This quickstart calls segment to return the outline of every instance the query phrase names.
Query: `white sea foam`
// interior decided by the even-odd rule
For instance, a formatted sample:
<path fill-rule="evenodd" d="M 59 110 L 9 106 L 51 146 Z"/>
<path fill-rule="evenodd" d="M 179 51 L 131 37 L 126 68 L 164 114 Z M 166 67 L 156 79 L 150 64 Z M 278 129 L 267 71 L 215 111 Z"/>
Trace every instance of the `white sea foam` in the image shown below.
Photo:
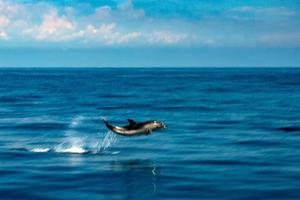
<path fill-rule="evenodd" d="M 85 143 L 84 139 L 80 138 L 81 137 L 77 137 L 67 136 L 69 137 L 65 138 L 63 142 L 54 148 L 55 152 L 64 153 L 85 153 L 89 150 L 84 149 Z"/>
<path fill-rule="evenodd" d="M 63 148 L 59 147 L 53 149 L 53 150 L 49 148 L 40 148 L 26 149 L 29 151 L 37 153 L 45 153 L 51 151 L 51 150 L 57 153 L 74 153 L 74 154 L 76 153 L 81 154 L 86 153 L 89 151 L 83 148 L 84 147 L 76 146 L 72 146 L 70 147 Z"/>
<path fill-rule="evenodd" d="M 86 153 L 89 151 L 83 148 L 84 147 L 76 146 L 70 146 L 72 147 L 64 148 L 57 148 L 56 147 L 55 152 L 60 153 L 74 153 L 81 154 Z"/>
<path fill-rule="evenodd" d="M 45 152 L 49 152 L 50 150 L 50 148 L 34 148 L 29 151 L 42 153 Z"/>

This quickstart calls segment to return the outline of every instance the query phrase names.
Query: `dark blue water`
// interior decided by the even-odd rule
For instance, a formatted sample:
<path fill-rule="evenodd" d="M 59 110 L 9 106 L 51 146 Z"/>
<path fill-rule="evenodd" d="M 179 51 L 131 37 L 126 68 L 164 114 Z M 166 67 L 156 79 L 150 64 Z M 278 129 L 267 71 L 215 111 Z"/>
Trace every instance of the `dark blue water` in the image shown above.
<path fill-rule="evenodd" d="M 259 69 L 255 68 L 205 69 L 132 69 L 121 69 L 0 69 L 0 199 L 53 199 L 57 200 L 78 199 L 225 199 L 300 199 L 300 68 L 271 68 Z M 168 125 L 168 129 L 145 136 L 127 138 L 110 133 L 101 122 L 102 117 L 115 124 L 125 125 L 128 117 L 137 121 L 152 120 L 160 120 Z"/>

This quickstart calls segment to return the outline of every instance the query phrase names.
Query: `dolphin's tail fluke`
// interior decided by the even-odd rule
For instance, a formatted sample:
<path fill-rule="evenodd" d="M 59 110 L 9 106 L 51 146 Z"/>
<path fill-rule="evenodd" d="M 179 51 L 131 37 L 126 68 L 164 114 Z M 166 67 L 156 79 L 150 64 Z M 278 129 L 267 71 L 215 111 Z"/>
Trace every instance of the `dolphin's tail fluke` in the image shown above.
<path fill-rule="evenodd" d="M 107 121 L 103 118 L 102 119 L 102 120 L 107 127 L 109 125 Z"/>
<path fill-rule="evenodd" d="M 111 126 L 104 118 L 102 119 L 104 123 L 108 129 L 112 130 L 113 126 L 112 128 L 112 124 Z"/>

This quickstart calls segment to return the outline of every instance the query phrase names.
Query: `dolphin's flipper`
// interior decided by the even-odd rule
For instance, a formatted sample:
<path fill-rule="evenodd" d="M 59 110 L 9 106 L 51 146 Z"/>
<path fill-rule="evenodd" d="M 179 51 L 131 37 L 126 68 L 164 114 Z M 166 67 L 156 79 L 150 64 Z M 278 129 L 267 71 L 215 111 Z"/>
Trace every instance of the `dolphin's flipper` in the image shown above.
<path fill-rule="evenodd" d="M 127 119 L 127 121 L 128 121 L 130 126 L 133 125 L 137 124 L 134 120 L 130 119 Z"/>
<path fill-rule="evenodd" d="M 145 132 L 146 135 L 149 135 L 152 131 L 149 129 L 148 128 Z"/>

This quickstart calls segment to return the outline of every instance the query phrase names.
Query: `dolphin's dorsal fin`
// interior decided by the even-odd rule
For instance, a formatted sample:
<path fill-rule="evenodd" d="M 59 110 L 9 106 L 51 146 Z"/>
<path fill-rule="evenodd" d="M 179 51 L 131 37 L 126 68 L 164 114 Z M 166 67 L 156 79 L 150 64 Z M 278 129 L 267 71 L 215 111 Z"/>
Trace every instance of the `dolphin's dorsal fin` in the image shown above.
<path fill-rule="evenodd" d="M 137 123 L 135 121 L 131 119 L 127 119 L 129 123 L 129 125 L 135 125 Z"/>

